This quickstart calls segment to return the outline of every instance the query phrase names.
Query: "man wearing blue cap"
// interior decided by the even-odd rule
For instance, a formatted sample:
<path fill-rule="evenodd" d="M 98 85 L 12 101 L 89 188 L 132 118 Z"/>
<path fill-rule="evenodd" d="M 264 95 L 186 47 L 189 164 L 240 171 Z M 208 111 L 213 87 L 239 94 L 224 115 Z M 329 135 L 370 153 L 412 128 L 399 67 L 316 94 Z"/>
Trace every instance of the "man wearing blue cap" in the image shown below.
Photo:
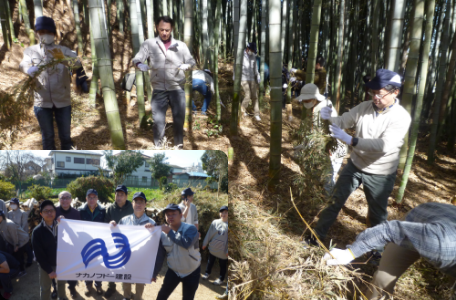
<path fill-rule="evenodd" d="M 376 73 L 376 77 L 365 85 L 369 88 L 372 100 L 363 102 L 342 115 L 337 117 L 331 117 L 332 108 L 324 107 L 321 111 L 321 118 L 331 122 L 330 128 L 332 136 L 352 147 L 352 151 L 349 161 L 340 174 L 331 196 L 331 203 L 321 214 L 315 230 L 319 238 L 324 239 L 330 227 L 336 219 L 338 215 L 351 193 L 363 184 L 365 196 L 368 204 L 367 225 L 372 227 L 386 221 L 388 198 L 393 189 L 399 160 L 399 154 L 404 137 L 408 130 L 412 119 L 409 114 L 399 103 L 397 98 L 401 85 L 401 78 L 397 73 L 380 68 Z M 355 135 L 351 136 L 342 129 L 355 128 Z M 311 238 L 309 243 L 316 244 L 315 239 Z"/>
<path fill-rule="evenodd" d="M 55 116 L 62 150 L 71 150 L 73 145 L 71 139 L 71 99 L 69 67 L 69 58 L 75 58 L 76 56 L 69 48 L 55 44 L 54 40 L 56 32 L 56 27 L 53 19 L 48 17 L 43 16 L 36 19 L 35 29 L 39 44 L 28 47 L 24 52 L 24 56 L 20 66 L 20 70 L 32 77 L 34 77 L 37 88 L 34 93 L 34 112 L 40 126 L 42 136 L 43 150 L 55 150 L 53 116 Z M 49 68 L 43 67 L 54 60 L 58 60 L 60 63 Z M 77 59 L 71 68 L 76 69 L 81 67 L 81 63 Z"/>
<path fill-rule="evenodd" d="M 118 225 L 126 225 L 143 226 L 146 228 L 152 228 L 156 224 L 155 221 L 150 218 L 145 214 L 145 210 L 147 202 L 145 194 L 142 192 L 136 192 L 133 196 L 133 203 L 134 213 L 130 215 L 124 217 L 119 221 Z M 137 283 L 135 285 L 135 300 L 141 300 L 145 285 Z M 124 282 L 123 287 L 124 299 L 131 299 L 131 290 L 132 284 Z M 109 223 L 113 226 L 117 226 L 117 224 L 114 220 Z"/>
<path fill-rule="evenodd" d="M 118 185 L 115 190 L 115 202 L 111 205 L 107 207 L 104 222 L 109 223 L 114 220 L 117 224 L 121 219 L 134 213 L 134 210 L 131 202 L 127 200 L 128 196 L 128 191 L 126 185 Z M 109 282 L 109 288 L 105 291 L 104 297 L 108 298 L 112 296 L 116 291 L 116 282 Z"/>
<path fill-rule="evenodd" d="M 192 73 L 192 90 L 201 93 L 204 97 L 204 102 L 201 108 L 201 115 L 205 115 L 211 101 L 211 96 L 215 93 L 213 80 L 211 71 L 207 69 L 203 70 L 194 70 Z M 197 108 L 192 99 L 192 107 L 195 114 L 197 113 Z"/>
<path fill-rule="evenodd" d="M 81 220 L 85 221 L 94 222 L 104 223 L 105 221 L 106 209 L 102 205 L 98 203 L 98 192 L 94 189 L 89 189 L 86 194 L 86 204 L 79 209 L 80 213 Z M 85 293 L 86 296 L 92 294 L 93 290 L 93 281 L 85 281 L 86 286 Z M 97 294 L 101 295 L 103 293 L 102 288 L 102 281 L 95 281 L 95 286 Z"/>
<path fill-rule="evenodd" d="M 257 121 L 261 121 L 259 107 L 257 91 L 260 80 L 260 75 L 256 63 L 256 55 L 257 51 L 256 47 L 256 43 L 252 42 L 247 44 L 243 57 L 242 68 L 241 74 L 242 74 L 241 82 L 241 86 L 244 92 L 244 98 L 241 105 L 242 112 L 245 117 L 248 116 L 247 110 L 250 100 L 252 100 L 254 107 L 254 116 Z M 234 74 L 233 77 L 234 80 Z"/>
<path fill-rule="evenodd" d="M 175 204 L 169 204 L 164 211 L 168 226 L 162 225 L 162 232 L 155 265 L 152 281 L 156 281 L 156 278 L 162 266 L 165 257 L 167 258 L 168 268 L 161 288 L 157 296 L 157 300 L 167 300 L 176 287 L 182 282 L 183 293 L 183 300 L 193 300 L 199 284 L 201 261 L 201 256 L 199 250 L 199 235 L 195 226 L 181 222 L 182 214 L 179 206 Z"/>

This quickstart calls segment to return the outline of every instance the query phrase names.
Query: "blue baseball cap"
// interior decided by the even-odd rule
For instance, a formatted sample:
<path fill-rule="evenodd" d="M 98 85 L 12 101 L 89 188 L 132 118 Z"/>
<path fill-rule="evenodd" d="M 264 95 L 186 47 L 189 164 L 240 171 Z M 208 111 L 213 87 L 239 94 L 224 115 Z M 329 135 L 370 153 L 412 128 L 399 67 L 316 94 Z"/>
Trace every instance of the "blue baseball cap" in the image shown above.
<path fill-rule="evenodd" d="M 253 52 L 256 54 L 257 53 L 257 49 L 256 44 L 255 42 L 249 42 L 251 43 L 247 43 L 247 47 Z"/>
<path fill-rule="evenodd" d="M 188 188 L 184 190 L 183 190 L 181 194 L 183 196 L 190 196 L 194 195 L 194 192 L 190 189 L 192 188 Z"/>
<path fill-rule="evenodd" d="M 169 203 L 163 211 L 166 213 L 166 211 L 171 210 L 179 210 L 177 211 L 182 212 L 180 207 L 178 205 L 171 203 L 170 205 Z"/>
<path fill-rule="evenodd" d="M 128 194 L 128 191 L 126 186 L 124 185 L 118 185 L 116 188 L 115 192 L 120 191 L 122 191 L 126 194 Z"/>
<path fill-rule="evenodd" d="M 385 69 L 378 69 L 376 72 L 376 76 L 371 80 L 365 84 L 365 88 L 366 87 L 373 90 L 379 90 L 383 88 L 387 85 L 391 85 L 395 86 L 399 88 L 402 86 L 402 81 L 401 77 L 398 73 Z"/>
<path fill-rule="evenodd" d="M 10 202 L 10 204 L 15 204 L 19 205 L 19 199 L 17 198 L 12 198 Z"/>
<path fill-rule="evenodd" d="M 90 195 L 88 194 L 94 194 L 98 196 L 98 192 L 94 189 L 89 189 L 88 191 L 87 189 L 86 197 Z"/>
<path fill-rule="evenodd" d="M 142 192 L 136 192 L 133 196 L 133 200 L 135 200 L 137 198 L 141 198 L 145 200 L 146 203 L 147 201 L 145 194 Z"/>
<path fill-rule="evenodd" d="M 227 210 L 228 212 L 228 206 L 223 206 L 220 208 L 220 212 L 223 212 L 221 211 Z"/>
<path fill-rule="evenodd" d="M 56 28 L 54 20 L 52 18 L 44 16 L 43 16 L 36 18 L 35 31 L 42 30 L 47 30 L 56 34 Z"/>

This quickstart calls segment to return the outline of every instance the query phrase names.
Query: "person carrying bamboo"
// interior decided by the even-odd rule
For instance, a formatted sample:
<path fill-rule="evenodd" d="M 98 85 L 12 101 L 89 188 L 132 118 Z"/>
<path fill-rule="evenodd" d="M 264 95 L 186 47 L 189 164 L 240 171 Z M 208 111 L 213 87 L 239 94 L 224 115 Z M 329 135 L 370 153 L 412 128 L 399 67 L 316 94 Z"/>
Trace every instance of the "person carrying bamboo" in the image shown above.
<path fill-rule="evenodd" d="M 325 98 L 325 96 L 321 95 L 317 86 L 312 83 L 310 83 L 303 86 L 300 95 L 295 100 L 303 104 L 304 108 L 312 111 L 313 122 L 311 127 L 323 128 L 324 125 L 320 113 L 323 108 L 332 106 L 331 100 Z M 328 155 L 331 162 L 331 168 L 324 180 L 324 188 L 328 196 L 331 195 L 334 185 L 336 181 L 336 177 L 342 164 L 344 158 L 347 153 L 347 145 L 337 139 L 337 148 L 333 151 L 329 150 Z M 294 147 L 294 150 L 299 150 L 304 149 L 307 145 L 302 144 Z M 336 110 L 332 110 L 331 115 L 333 117 L 337 117 L 338 115 Z"/>
<path fill-rule="evenodd" d="M 53 122 L 55 117 L 62 150 L 71 150 L 73 145 L 71 138 L 71 90 L 69 68 L 76 69 L 81 67 L 79 60 L 70 59 L 78 57 L 68 48 L 54 43 L 56 28 L 53 18 L 43 16 L 36 19 L 35 29 L 39 43 L 29 47 L 24 51 L 24 56 L 20 64 L 20 70 L 35 79 L 36 88 L 34 92 L 34 112 L 40 127 L 42 138 L 43 150 L 56 150 L 54 138 L 54 127 Z"/>
<path fill-rule="evenodd" d="M 260 75 L 256 63 L 256 52 L 257 54 L 256 44 L 252 42 L 253 43 L 248 43 L 244 52 L 242 66 L 242 71 L 241 86 L 244 92 L 244 98 L 241 105 L 241 109 L 245 117 L 248 116 L 247 110 L 250 100 L 252 100 L 254 107 L 254 116 L 257 121 L 261 121 L 260 114 L 258 98 L 258 85 L 260 82 Z M 234 80 L 234 74 L 233 77 Z"/>
<path fill-rule="evenodd" d="M 386 246 L 378 268 L 371 282 L 376 288 L 371 288 L 366 295 L 369 300 L 376 300 L 393 293 L 396 282 L 409 267 L 421 257 L 435 267 L 456 279 L 456 207 L 448 204 L 429 202 L 418 206 L 409 211 L 403 221 L 395 220 L 385 222 L 375 227 L 367 229 L 358 235 L 355 242 L 347 246 L 345 250 L 335 248 L 331 251 L 331 255 L 327 253 L 324 257 L 328 265 L 345 265 L 371 250 Z M 453 285 L 453 293 L 455 293 L 456 285 Z"/>
<path fill-rule="evenodd" d="M 326 76 L 327 78 L 327 72 L 325 68 L 325 60 L 323 56 L 318 56 L 316 60 L 315 69 L 315 71 L 314 84 L 318 86 L 320 93 L 321 94 L 326 96 L 327 81 Z M 306 80 L 306 71 L 302 70 L 292 69 L 290 71 L 292 75 L 293 80 L 292 81 L 296 80 L 305 82 Z"/>
<path fill-rule="evenodd" d="M 159 36 L 155 38 L 149 39 L 142 43 L 139 51 L 132 61 L 137 68 L 144 72 L 151 70 L 150 78 L 153 89 L 153 93 L 151 103 L 152 109 L 154 144 L 159 147 L 163 140 L 165 129 L 166 113 L 169 104 L 171 107 L 173 118 L 174 140 L 174 145 L 182 148 L 183 142 L 183 129 L 185 114 L 185 93 L 184 88 L 185 80 L 185 72 L 193 67 L 196 63 L 185 43 L 181 41 L 175 40 L 172 36 L 174 25 L 174 20 L 167 16 L 161 16 L 155 23 Z"/>
<path fill-rule="evenodd" d="M 320 239 L 324 239 L 329 229 L 334 222 L 351 193 L 362 184 L 368 205 L 367 225 L 372 227 L 387 221 L 387 210 L 388 198 L 393 189 L 395 181 L 397 168 L 399 163 L 399 153 L 404 141 L 404 137 L 407 132 L 411 122 L 410 114 L 400 105 L 397 96 L 402 85 L 400 76 L 396 73 L 389 70 L 378 69 L 374 78 L 365 85 L 369 88 L 372 100 L 363 102 L 349 111 L 338 117 L 331 117 L 332 108 L 328 107 L 321 108 L 321 118 L 331 122 L 330 129 L 332 136 L 352 147 L 352 151 L 348 163 L 341 172 L 333 190 L 329 205 L 322 212 L 315 228 L 316 233 Z M 355 127 L 355 135 L 351 136 L 342 129 Z M 310 237 L 309 243 L 316 244 L 315 237 Z"/>

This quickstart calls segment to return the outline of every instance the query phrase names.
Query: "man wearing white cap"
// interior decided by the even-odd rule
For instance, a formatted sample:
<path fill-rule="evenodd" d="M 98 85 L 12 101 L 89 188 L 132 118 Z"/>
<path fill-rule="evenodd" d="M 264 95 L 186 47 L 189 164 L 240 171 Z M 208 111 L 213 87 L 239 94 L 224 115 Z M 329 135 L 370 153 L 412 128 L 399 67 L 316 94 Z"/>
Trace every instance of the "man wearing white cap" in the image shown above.
<path fill-rule="evenodd" d="M 307 109 L 312 110 L 313 122 L 313 126 L 321 128 L 323 124 L 320 112 L 324 107 L 332 107 L 332 102 L 324 96 L 320 94 L 318 86 L 310 82 L 302 87 L 300 95 L 295 99 L 299 102 Z M 332 168 L 330 176 L 326 176 L 324 187 L 328 195 L 330 195 L 335 183 L 335 178 L 342 164 L 344 157 L 347 152 L 347 146 L 339 140 L 337 140 L 337 147 L 335 151 L 328 153 L 331 161 Z M 303 149 L 306 145 L 298 145 L 293 149 L 298 150 Z M 333 117 L 337 117 L 338 115 L 336 110 L 332 110 L 331 115 Z"/>
<path fill-rule="evenodd" d="M 372 100 L 363 102 L 341 116 L 333 118 L 331 107 L 324 107 L 321 111 L 321 118 L 329 121 L 334 125 L 330 125 L 331 135 L 347 144 L 352 146 L 352 150 L 348 163 L 342 171 L 337 181 L 328 207 L 323 210 L 315 229 L 316 234 L 323 239 L 350 195 L 354 191 L 362 184 L 368 205 L 367 225 L 372 227 L 387 221 L 387 210 L 388 198 L 393 189 L 395 181 L 397 168 L 399 163 L 399 153 L 404 141 L 404 137 L 408 130 L 411 122 L 410 114 L 400 105 L 397 96 L 402 85 L 400 76 L 396 73 L 385 69 L 379 69 L 376 73 L 376 77 L 367 83 L 366 87 L 370 89 Z M 342 130 L 354 127 L 356 131 L 353 137 Z M 316 245 L 315 239 L 311 238 L 309 242 Z"/>

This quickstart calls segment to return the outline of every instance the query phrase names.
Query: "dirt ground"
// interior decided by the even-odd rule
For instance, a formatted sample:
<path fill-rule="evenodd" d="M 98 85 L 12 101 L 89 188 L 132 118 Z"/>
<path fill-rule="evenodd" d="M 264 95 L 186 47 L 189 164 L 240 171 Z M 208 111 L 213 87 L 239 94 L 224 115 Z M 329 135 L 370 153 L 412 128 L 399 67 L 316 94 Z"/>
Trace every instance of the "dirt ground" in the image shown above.
<path fill-rule="evenodd" d="M 40 292 L 38 266 L 35 262 L 32 266 L 27 269 L 27 275 L 17 280 L 13 284 L 13 295 L 10 299 L 21 300 L 40 300 Z M 207 280 L 200 279 L 200 284 L 195 296 L 195 300 L 200 300 L 215 299 L 215 296 L 223 294 L 226 288 L 226 282 L 219 287 L 211 283 L 218 278 L 219 270 L 218 263 L 216 262 L 213 267 L 211 277 Z M 155 299 L 163 282 L 164 276 L 168 268 L 165 264 L 159 275 L 156 283 L 146 285 L 143 295 L 143 299 Z M 80 280 L 76 288 L 79 295 L 74 299 L 107 299 L 102 296 L 100 296 L 95 293 L 88 297 L 84 295 L 85 283 Z M 171 300 L 182 300 L 182 284 L 180 284 L 169 298 Z M 119 300 L 123 299 L 122 288 L 122 284 L 117 282 L 117 292 L 108 299 Z M 108 287 L 108 282 L 103 282 L 103 291 L 106 291 Z M 206 262 L 203 262 L 201 275 L 203 275 L 206 266 Z M 68 299 L 72 299 L 67 288 L 66 291 L 66 295 Z M 132 287 L 132 298 L 136 288 Z M 4 299 L 1 295 L 0 299 Z"/>
<path fill-rule="evenodd" d="M 295 213 L 290 201 L 290 187 L 292 187 L 294 199 L 307 222 L 315 224 L 318 219 L 318 213 L 327 203 L 323 203 L 311 210 L 305 195 L 297 197 L 297 188 L 293 184 L 293 179 L 301 173 L 300 168 L 293 159 L 294 151 L 290 132 L 299 127 L 299 120 L 295 118 L 301 115 L 301 111 L 298 105 L 294 104 L 293 111 L 295 119 L 291 122 L 285 121 L 285 112 L 283 116 L 282 152 L 281 159 L 282 163 L 280 181 L 274 190 L 268 189 L 269 150 L 270 136 L 269 123 L 269 112 L 261 114 L 262 122 L 253 122 L 249 119 L 242 121 L 239 130 L 239 138 L 231 139 L 234 149 L 234 158 L 229 165 L 229 175 L 230 189 L 234 188 L 237 193 L 242 193 L 242 199 L 262 208 L 269 213 L 273 213 L 285 219 Z M 431 166 L 426 163 L 427 137 L 420 137 L 413 165 L 408 184 L 402 204 L 396 204 L 395 199 L 402 176 L 397 176 L 396 183 L 388 204 L 388 220 L 399 219 L 407 212 L 422 203 L 433 202 L 450 203 L 456 189 L 456 158 L 454 153 L 448 153 L 443 149 L 439 149 L 435 166 Z M 443 295 L 450 283 L 450 279 L 424 261 L 420 260 L 397 282 L 395 296 L 401 299 L 443 299 Z M 343 248 L 354 241 L 357 235 L 366 228 L 367 206 L 362 186 L 351 195 L 328 234 L 325 244 L 328 248 L 331 241 L 337 247 Z M 281 229 L 293 238 L 303 240 L 305 226 L 300 219 L 293 218 L 288 220 Z M 366 280 L 370 281 L 369 277 L 375 272 L 376 267 L 371 265 L 361 265 L 360 269 L 366 276 Z M 343 165 L 347 163 L 347 156 Z"/>

